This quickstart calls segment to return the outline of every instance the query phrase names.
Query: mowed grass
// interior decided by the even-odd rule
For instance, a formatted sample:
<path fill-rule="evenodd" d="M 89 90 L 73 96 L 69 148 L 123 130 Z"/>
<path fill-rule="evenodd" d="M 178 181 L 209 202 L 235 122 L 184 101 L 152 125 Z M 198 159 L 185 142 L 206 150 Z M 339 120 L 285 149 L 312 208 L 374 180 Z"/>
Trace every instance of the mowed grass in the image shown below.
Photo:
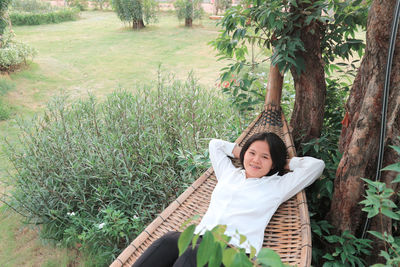
<path fill-rule="evenodd" d="M 27 106 L 34 109 L 39 108 L 53 95 L 58 94 L 63 91 L 73 96 L 87 95 L 87 91 L 94 92 L 98 96 L 102 96 L 119 87 L 128 88 L 133 88 L 137 82 L 147 82 L 156 78 L 156 71 L 160 64 L 166 69 L 175 73 L 180 78 L 184 78 L 192 69 L 202 84 L 209 86 L 214 84 L 223 63 L 217 62 L 214 51 L 207 43 L 216 37 L 217 33 L 215 22 L 205 19 L 202 25 L 189 29 L 183 27 L 172 14 L 163 14 L 159 16 L 159 22 L 140 31 L 132 31 L 129 26 L 122 23 L 113 12 L 83 12 L 81 20 L 59 24 L 37 26 L 16 27 L 15 31 L 19 40 L 29 44 L 38 50 L 38 55 L 30 69 L 13 75 L 12 79 L 17 81 L 18 90 L 10 95 L 10 100 L 13 104 Z"/>
<path fill-rule="evenodd" d="M 0 146 L 3 147 L 5 138 L 11 143 L 17 143 L 18 129 L 14 118 L 29 118 L 42 112 L 47 102 L 54 96 L 65 94 L 73 98 L 87 97 L 89 91 L 100 99 L 119 87 L 134 91 L 137 85 L 157 80 L 157 69 L 161 63 L 163 69 L 175 73 L 178 78 L 183 79 L 192 69 L 202 85 L 213 90 L 220 69 L 224 66 L 224 62 L 217 62 L 216 53 L 207 43 L 217 37 L 218 31 L 214 21 L 204 20 L 190 30 L 182 26 L 173 14 L 164 13 L 159 16 L 159 22 L 140 31 L 133 31 L 121 22 L 113 12 L 82 12 L 80 20 L 58 24 L 34 26 L 13 27 L 17 39 L 34 47 L 39 52 L 31 65 L 25 69 L 7 76 L 1 76 L 0 79 L 9 79 L 17 85 L 14 89 L 1 98 L 12 107 L 13 113 L 11 120 L 0 122 Z M 38 228 L 24 227 L 21 217 L 0 204 L 0 266 L 71 266 L 90 265 L 90 260 L 83 260 L 83 255 L 77 257 L 75 250 L 68 250 L 43 243 L 39 238 Z M 0 150 L 0 181 L 5 182 L 8 178 L 8 173 L 14 171 L 3 150 Z M 0 193 L 11 191 L 4 184 L 0 183 Z"/>

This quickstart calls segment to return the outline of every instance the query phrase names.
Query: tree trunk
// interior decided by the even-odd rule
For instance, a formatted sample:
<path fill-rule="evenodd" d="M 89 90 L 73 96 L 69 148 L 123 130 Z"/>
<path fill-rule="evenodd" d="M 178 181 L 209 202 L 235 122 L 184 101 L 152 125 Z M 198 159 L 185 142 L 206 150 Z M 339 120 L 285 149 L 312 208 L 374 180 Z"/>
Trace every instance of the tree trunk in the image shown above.
<path fill-rule="evenodd" d="M 192 18 L 185 18 L 185 27 L 192 27 Z"/>
<path fill-rule="evenodd" d="M 326 95 L 326 89 L 324 71 L 320 43 L 320 33 L 319 26 L 315 21 L 301 30 L 302 31 L 301 38 L 304 44 L 305 52 L 300 52 L 296 55 L 303 57 L 305 61 L 305 71 L 298 75 L 294 68 L 290 69 L 294 80 L 294 84 L 296 93 L 294 107 L 290 122 L 292 133 L 296 148 L 298 149 L 301 142 L 305 142 L 320 136 L 323 123 L 324 108 Z"/>
<path fill-rule="evenodd" d="M 143 20 L 144 19 L 140 19 L 138 20 L 133 20 L 133 24 L 132 25 L 133 29 L 137 30 L 140 29 L 144 28 L 145 26 Z"/>
<path fill-rule="evenodd" d="M 368 15 L 366 46 L 365 53 L 352 88 L 346 105 L 348 125 L 344 124 L 340 139 L 340 149 L 343 154 L 337 170 L 334 188 L 334 193 L 328 218 L 332 225 L 340 232 L 348 229 L 354 234 L 360 234 L 364 223 L 366 215 L 362 213 L 359 203 L 363 199 L 364 189 L 364 184 L 360 177 L 374 179 L 375 175 L 378 153 L 382 103 L 385 76 L 390 34 L 395 4 L 396 0 L 388 0 L 384 1 L 374 0 Z M 387 117 L 387 130 L 385 140 L 384 166 L 400 160 L 397 154 L 387 146 L 400 143 L 396 137 L 400 135 L 400 39 L 398 34 L 396 41 L 396 45 L 391 74 L 390 89 Z M 391 221 L 384 219 L 382 224 L 378 215 L 371 221 L 371 230 L 391 232 Z M 382 181 L 393 187 L 390 183 L 395 176 L 392 172 L 382 172 Z M 372 251 L 376 256 L 379 252 L 379 248 Z M 380 242 L 374 242 L 375 246 Z"/>

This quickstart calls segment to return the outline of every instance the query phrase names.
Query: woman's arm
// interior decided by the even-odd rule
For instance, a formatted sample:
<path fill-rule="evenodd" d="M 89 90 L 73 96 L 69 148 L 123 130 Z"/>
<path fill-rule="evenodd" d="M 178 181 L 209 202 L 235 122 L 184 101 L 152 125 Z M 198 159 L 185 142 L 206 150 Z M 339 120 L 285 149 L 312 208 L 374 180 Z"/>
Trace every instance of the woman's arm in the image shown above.
<path fill-rule="evenodd" d="M 229 157 L 235 156 L 233 153 L 236 144 L 221 140 L 216 139 L 212 139 L 209 144 L 209 153 L 211 162 L 216 176 L 218 180 L 224 176 L 223 173 L 231 170 L 236 169 L 232 163 L 231 159 Z"/>
<path fill-rule="evenodd" d="M 239 158 L 240 157 L 240 153 L 242 148 L 240 147 L 236 144 L 232 152 L 232 154 L 233 154 L 235 158 Z"/>
<path fill-rule="evenodd" d="M 285 201 L 300 191 L 314 182 L 317 178 L 321 176 L 325 165 L 323 161 L 315 158 L 309 157 L 294 157 L 286 161 L 288 166 L 291 171 L 279 178 L 279 189 L 283 195 L 283 201 Z"/>

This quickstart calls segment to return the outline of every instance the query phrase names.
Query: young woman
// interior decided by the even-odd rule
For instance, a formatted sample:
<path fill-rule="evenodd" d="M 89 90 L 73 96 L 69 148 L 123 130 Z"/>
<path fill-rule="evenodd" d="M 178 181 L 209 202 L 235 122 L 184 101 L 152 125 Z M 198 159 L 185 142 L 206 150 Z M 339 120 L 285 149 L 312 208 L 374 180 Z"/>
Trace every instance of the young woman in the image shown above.
<path fill-rule="evenodd" d="M 244 249 L 250 254 L 250 246 L 256 247 L 257 253 L 261 249 L 264 235 L 264 231 L 272 216 L 280 204 L 284 202 L 312 183 L 321 175 L 325 165 L 323 161 L 310 157 L 286 159 L 287 155 L 286 146 L 278 136 L 272 133 L 261 133 L 252 136 L 241 148 L 234 143 L 213 139 L 209 145 L 210 159 L 218 182 L 212 194 L 209 208 L 194 232 L 202 234 L 207 230 L 211 230 L 217 225 L 227 225 L 225 234 L 231 237 L 230 244 Z M 177 243 L 180 232 L 169 232 L 152 244 L 135 263 L 132 267 L 181 267 L 196 266 L 196 258 L 197 246 L 193 251 L 190 247 L 179 257 Z M 236 168 L 229 157 L 239 158 L 243 168 Z M 237 232 L 247 237 L 246 242 L 240 244 Z M 285 174 L 285 168 L 291 171 Z"/>

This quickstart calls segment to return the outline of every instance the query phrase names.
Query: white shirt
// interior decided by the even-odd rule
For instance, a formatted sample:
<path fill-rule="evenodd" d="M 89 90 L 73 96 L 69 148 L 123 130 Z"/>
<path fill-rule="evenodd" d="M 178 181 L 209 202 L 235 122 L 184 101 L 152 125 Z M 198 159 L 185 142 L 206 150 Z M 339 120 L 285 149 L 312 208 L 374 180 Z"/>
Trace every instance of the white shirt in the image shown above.
<path fill-rule="evenodd" d="M 196 228 L 195 233 L 204 234 L 205 231 L 213 229 L 217 225 L 226 225 L 227 227 L 225 234 L 231 237 L 230 243 L 235 246 L 247 249 L 245 253 L 250 253 L 250 245 L 254 247 L 258 253 L 262 247 L 264 231 L 272 216 L 275 212 L 279 205 L 287 200 L 303 189 L 311 184 L 321 175 L 325 165 L 323 161 L 310 157 L 293 157 L 290 162 L 289 167 L 292 171 L 282 176 L 276 174 L 259 178 L 246 178 L 244 169 L 235 167 L 228 156 L 233 157 L 232 151 L 236 143 L 230 143 L 222 140 L 212 139 L 209 144 L 209 149 L 210 159 L 218 182 L 211 196 L 209 208 Z M 247 236 L 247 241 L 240 245 L 240 238 L 237 233 Z"/>

